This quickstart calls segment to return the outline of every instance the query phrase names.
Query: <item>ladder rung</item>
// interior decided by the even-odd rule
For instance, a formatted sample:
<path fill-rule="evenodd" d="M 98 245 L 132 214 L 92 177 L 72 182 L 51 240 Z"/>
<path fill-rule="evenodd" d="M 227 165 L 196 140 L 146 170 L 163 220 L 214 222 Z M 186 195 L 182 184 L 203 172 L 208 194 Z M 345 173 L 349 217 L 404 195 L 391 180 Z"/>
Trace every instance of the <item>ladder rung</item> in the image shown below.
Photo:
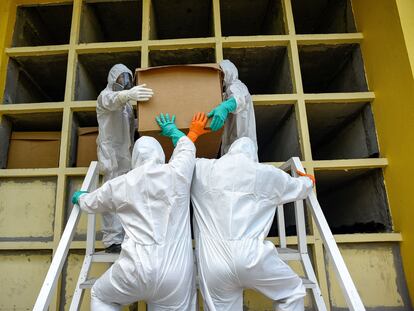
<path fill-rule="evenodd" d="M 278 253 L 280 258 L 284 261 L 288 261 L 301 260 L 301 257 L 299 251 L 294 249 L 288 248 L 277 248 Z"/>
<path fill-rule="evenodd" d="M 304 286 L 307 289 L 311 289 L 316 288 L 316 284 L 308 279 L 304 278 L 301 278 Z"/>
<path fill-rule="evenodd" d="M 90 279 L 89 279 L 79 285 L 80 289 L 87 289 L 92 288 L 93 284 L 96 282 L 97 278 L 92 278 Z"/>
<path fill-rule="evenodd" d="M 109 263 L 114 262 L 118 259 L 119 255 L 118 253 L 106 253 L 105 251 L 101 251 L 99 252 L 95 252 L 92 256 L 92 262 L 98 262 Z"/>

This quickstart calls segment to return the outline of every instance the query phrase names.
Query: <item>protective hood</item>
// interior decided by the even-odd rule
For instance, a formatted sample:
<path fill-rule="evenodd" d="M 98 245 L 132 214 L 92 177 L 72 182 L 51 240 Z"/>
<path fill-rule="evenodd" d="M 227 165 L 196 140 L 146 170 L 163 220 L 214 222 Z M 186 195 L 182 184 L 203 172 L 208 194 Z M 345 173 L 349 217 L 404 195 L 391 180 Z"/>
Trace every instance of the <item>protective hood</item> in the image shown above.
<path fill-rule="evenodd" d="M 132 71 L 124 65 L 122 64 L 115 64 L 110 70 L 108 74 L 107 82 L 108 82 L 107 88 L 111 90 L 112 90 L 113 85 L 116 81 L 120 74 L 126 72 L 128 73 L 133 77 Z"/>
<path fill-rule="evenodd" d="M 255 144 L 250 138 L 246 137 L 242 137 L 233 142 L 227 154 L 230 155 L 242 154 L 244 155 L 255 162 L 258 162 L 258 158 L 257 151 Z"/>
<path fill-rule="evenodd" d="M 132 154 L 132 167 L 133 169 L 138 167 L 149 161 L 152 161 L 157 164 L 165 164 L 165 155 L 161 146 L 159 142 L 153 137 L 143 136 L 136 141 Z"/>
<path fill-rule="evenodd" d="M 224 82 L 225 86 L 228 86 L 235 81 L 238 80 L 238 71 L 236 67 L 231 61 L 227 60 L 224 60 L 220 62 L 220 66 L 224 74 Z"/>

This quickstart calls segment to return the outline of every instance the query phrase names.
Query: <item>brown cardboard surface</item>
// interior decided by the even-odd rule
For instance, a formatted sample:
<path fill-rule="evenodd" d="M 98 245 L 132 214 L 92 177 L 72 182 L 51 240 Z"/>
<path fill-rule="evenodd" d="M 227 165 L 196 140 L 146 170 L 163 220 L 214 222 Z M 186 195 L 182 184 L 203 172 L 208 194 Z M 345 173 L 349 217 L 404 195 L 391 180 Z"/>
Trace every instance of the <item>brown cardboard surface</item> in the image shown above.
<path fill-rule="evenodd" d="M 216 158 L 219 154 L 219 149 L 221 142 L 222 130 L 210 133 L 199 137 L 195 144 L 196 148 L 196 157 L 201 158 Z M 151 131 L 145 132 L 144 136 L 149 136 L 153 137 L 159 141 L 163 148 L 165 154 L 166 162 L 168 162 L 172 154 L 174 147 L 170 138 L 161 135 L 159 130 L 157 131 Z M 188 133 L 188 129 L 183 129 L 183 131 L 186 135 Z"/>
<path fill-rule="evenodd" d="M 221 72 L 218 65 L 212 64 L 208 65 L 193 65 L 171 66 L 155 67 L 143 69 L 137 69 L 137 77 L 139 84 L 145 83 L 148 87 L 153 89 L 155 95 L 147 102 L 138 103 L 138 131 L 149 131 L 160 130 L 154 118 L 161 113 L 176 114 L 176 124 L 179 129 L 187 129 L 195 112 L 203 111 L 207 113 L 222 101 L 222 85 Z"/>
<path fill-rule="evenodd" d="M 201 64 L 197 64 L 179 65 L 167 65 L 154 67 L 140 68 L 135 70 L 137 71 L 141 71 L 141 72 L 150 70 L 167 68 L 184 67 L 195 67 L 210 68 L 221 71 L 219 64 L 215 63 L 205 63 Z"/>
<path fill-rule="evenodd" d="M 61 132 L 12 132 L 11 139 L 16 140 L 60 140 L 61 136 Z"/>
<path fill-rule="evenodd" d="M 7 168 L 11 169 L 14 168 L 45 168 L 58 167 L 59 163 L 60 140 L 61 136 L 61 132 L 13 132 L 11 136 L 8 154 Z"/>
<path fill-rule="evenodd" d="M 78 143 L 77 148 L 76 167 L 89 167 L 91 161 L 97 161 L 97 147 L 96 140 L 99 132 L 98 127 L 86 127 L 82 128 L 78 128 Z"/>
<path fill-rule="evenodd" d="M 79 127 L 78 130 L 78 136 L 80 136 L 88 134 L 97 133 L 99 132 L 99 128 L 97 127 Z"/>
<path fill-rule="evenodd" d="M 187 133 L 194 113 L 199 112 L 208 112 L 222 101 L 222 73 L 218 64 L 203 64 L 201 65 L 182 65 L 155 67 L 136 70 L 137 82 L 140 84 L 145 84 L 154 91 L 154 95 L 150 101 L 138 103 L 138 130 L 141 136 L 145 135 L 155 137 L 161 144 L 166 154 L 166 159 L 169 159 L 173 148 L 171 140 L 160 135 L 160 129 L 154 118 L 161 113 L 169 113 L 171 116 L 176 114 L 176 124 L 179 129 Z M 199 157 L 216 158 L 219 151 L 221 140 L 221 131 L 216 133 L 210 133 L 199 138 L 197 142 L 197 153 Z"/>

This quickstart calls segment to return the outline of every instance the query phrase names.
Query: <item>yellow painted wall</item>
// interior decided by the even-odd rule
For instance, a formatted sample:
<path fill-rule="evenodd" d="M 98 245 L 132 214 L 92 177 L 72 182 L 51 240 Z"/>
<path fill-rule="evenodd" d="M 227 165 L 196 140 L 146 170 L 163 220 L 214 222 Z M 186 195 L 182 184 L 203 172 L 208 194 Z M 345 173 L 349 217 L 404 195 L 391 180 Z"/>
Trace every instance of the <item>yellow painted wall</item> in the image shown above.
<path fill-rule="evenodd" d="M 395 230 L 401 232 L 403 237 L 401 248 L 405 272 L 410 293 L 411 299 L 414 300 L 414 206 L 412 197 L 413 189 L 412 177 L 414 173 L 412 162 L 414 150 L 414 82 L 408 55 L 400 22 L 398 9 L 395 1 L 385 0 L 368 1 L 364 0 L 353 0 L 353 4 L 356 22 L 359 31 L 363 32 L 364 38 L 362 45 L 362 51 L 370 88 L 376 92 L 376 98 L 373 104 L 373 109 L 381 152 L 381 156 L 389 158 L 389 166 L 385 169 L 384 173 Z M 414 28 L 406 28 L 406 35 L 414 33 Z M 412 46 L 412 37 L 408 46 Z M 404 24 L 409 27 L 410 22 Z"/>
<path fill-rule="evenodd" d="M 0 251 L 0 310 L 31 310 L 38 295 L 38 291 L 34 291 L 33 288 L 40 288 L 49 266 L 51 262 L 51 253 L 38 251 L 29 251 L 25 252 L 19 251 Z"/>
<path fill-rule="evenodd" d="M 413 75 L 414 73 L 414 0 L 396 0 L 399 14 L 402 28 L 406 45 L 407 48 Z"/>
<path fill-rule="evenodd" d="M 414 151 L 414 131 L 413 127 L 414 113 L 414 83 L 413 79 L 414 57 L 414 21 L 412 9 L 414 5 L 412 0 L 353 0 L 355 15 L 359 30 L 365 34 L 362 47 L 370 88 L 376 92 L 376 99 L 373 105 L 382 156 L 388 158 L 390 165 L 385 171 L 385 178 L 396 231 L 401 231 L 403 235 L 402 251 L 406 275 L 412 298 L 414 301 L 414 231 L 414 226 L 410 223 L 414 217 L 414 210 L 412 206 L 410 176 L 413 172 L 413 168 L 408 166 Z M 38 292 L 32 288 L 38 288 L 43 279 L 46 270 L 39 273 L 38 265 L 47 270 L 50 260 L 50 255 L 40 255 L 28 256 L 13 251 L 13 257 L 3 257 L 0 253 L 0 271 L 8 271 L 3 276 L 11 277 L 5 279 L 0 277 L 0 284 L 6 284 L 10 280 L 14 279 L 26 284 L 26 279 L 34 281 L 24 294 L 27 300 L 16 301 L 23 307 L 31 305 Z M 10 42 L 11 32 L 5 31 L 13 29 L 16 0 L 0 0 L 0 97 L 2 97 L 5 83 L 6 61 L 4 50 L 6 42 Z M 269 302 L 248 291 L 245 295 L 247 306 L 252 310 L 262 310 L 269 307 Z M 0 289 L 0 297 L 9 297 L 7 291 L 11 286 Z M 23 0 L 18 3 L 50 2 L 52 0 Z M 80 261 L 72 258 L 73 272 L 79 267 Z M 389 260 L 388 252 L 386 257 L 377 257 Z M 16 270 L 16 275 L 8 272 Z M 335 296 L 334 301 L 340 303 Z M 407 49 L 412 52 L 407 55 Z M 392 270 L 389 275 L 394 276 Z M 371 277 L 369 284 L 373 284 Z M 401 23 L 403 27 L 403 33 L 401 29 Z"/>
<path fill-rule="evenodd" d="M 403 284 L 404 280 L 401 277 L 401 264 L 399 260 L 397 245 L 387 243 L 375 244 L 350 244 L 340 245 L 341 253 L 345 261 L 363 302 L 365 307 L 372 308 L 384 307 L 393 308 L 407 308 L 406 293 Z M 340 286 L 336 278 L 332 262 L 327 255 L 327 265 L 329 285 L 329 291 L 332 307 L 341 308 L 347 308 L 346 302 L 341 292 Z"/>
<path fill-rule="evenodd" d="M 12 29 L 11 25 L 13 25 L 12 16 L 11 12 L 13 7 L 13 0 L 5 0 L 1 1 L 0 8 L 0 68 L 0 97 L 2 100 L 4 91 L 5 84 L 6 72 L 7 58 L 5 53 L 5 49 L 10 40 L 12 34 L 6 30 Z"/>
<path fill-rule="evenodd" d="M 24 240 L 31 239 L 52 241 L 56 198 L 56 178 L 52 177 L 42 178 L 37 177 L 33 178 L 4 178 L 0 179 L 0 237 L 18 240 Z M 20 220 L 18 224 L 10 220 L 12 219 Z M 43 194 L 40 197 L 39 193 Z"/>

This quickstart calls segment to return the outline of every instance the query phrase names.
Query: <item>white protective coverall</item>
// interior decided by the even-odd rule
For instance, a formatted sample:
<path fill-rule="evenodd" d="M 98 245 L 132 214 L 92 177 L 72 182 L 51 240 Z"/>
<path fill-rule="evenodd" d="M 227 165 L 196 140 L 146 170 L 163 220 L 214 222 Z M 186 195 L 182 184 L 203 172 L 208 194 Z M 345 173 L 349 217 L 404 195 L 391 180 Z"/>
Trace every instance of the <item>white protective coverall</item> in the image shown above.
<path fill-rule="evenodd" d="M 193 251 L 192 246 L 189 210 L 191 181 L 195 162 L 195 146 L 188 137 L 184 136 L 179 141 L 168 164 L 165 164 L 165 156 L 161 146 L 154 138 L 144 136 L 136 141 L 132 157 L 133 170 L 126 174 L 106 182 L 102 187 L 89 194 L 82 195 L 79 199 L 79 205 L 82 210 L 91 213 L 117 211 L 126 233 L 119 259 L 97 280 L 92 289 L 91 309 L 94 311 L 121 310 L 121 305 L 129 304 L 140 300 L 147 301 L 150 310 L 195 310 L 196 298 Z"/>
<path fill-rule="evenodd" d="M 272 166 L 258 163 L 257 150 L 253 141 L 246 137 L 234 141 L 227 154 L 218 159 L 197 159 L 192 183 L 191 198 L 194 207 L 195 223 L 196 253 L 201 290 L 205 303 L 210 311 L 239 311 L 243 309 L 243 288 L 250 288 L 258 291 L 277 302 L 278 310 L 304 310 L 303 301 L 305 289 L 300 278 L 280 259 L 273 243 L 264 240 L 268 234 L 278 205 L 305 198 L 312 190 L 312 181 L 306 177 L 294 178 L 281 170 Z"/>
<path fill-rule="evenodd" d="M 237 103 L 236 110 L 230 113 L 225 123 L 222 138 L 221 155 L 226 154 L 233 142 L 241 137 L 249 137 L 254 143 L 257 149 L 256 127 L 255 120 L 254 108 L 251 96 L 246 85 L 238 79 L 238 71 L 235 65 L 230 60 L 224 60 L 219 64 L 224 74 L 224 100 L 234 97 Z"/>
<path fill-rule="evenodd" d="M 122 100 L 118 96 L 120 92 L 113 91 L 113 85 L 121 73 L 127 72 L 133 76 L 131 71 L 124 64 L 117 64 L 112 67 L 108 75 L 106 88 L 102 91 L 98 97 L 96 110 L 99 127 L 99 134 L 97 140 L 97 152 L 100 169 L 104 176 L 104 182 L 112 179 L 128 172 L 131 168 L 131 147 L 134 141 L 134 135 L 135 125 L 133 109 L 131 105 L 128 101 Z M 102 224 L 103 242 L 106 247 L 116 244 L 121 244 L 124 236 L 124 232 L 120 221 L 116 214 L 110 212 L 102 213 Z"/>

